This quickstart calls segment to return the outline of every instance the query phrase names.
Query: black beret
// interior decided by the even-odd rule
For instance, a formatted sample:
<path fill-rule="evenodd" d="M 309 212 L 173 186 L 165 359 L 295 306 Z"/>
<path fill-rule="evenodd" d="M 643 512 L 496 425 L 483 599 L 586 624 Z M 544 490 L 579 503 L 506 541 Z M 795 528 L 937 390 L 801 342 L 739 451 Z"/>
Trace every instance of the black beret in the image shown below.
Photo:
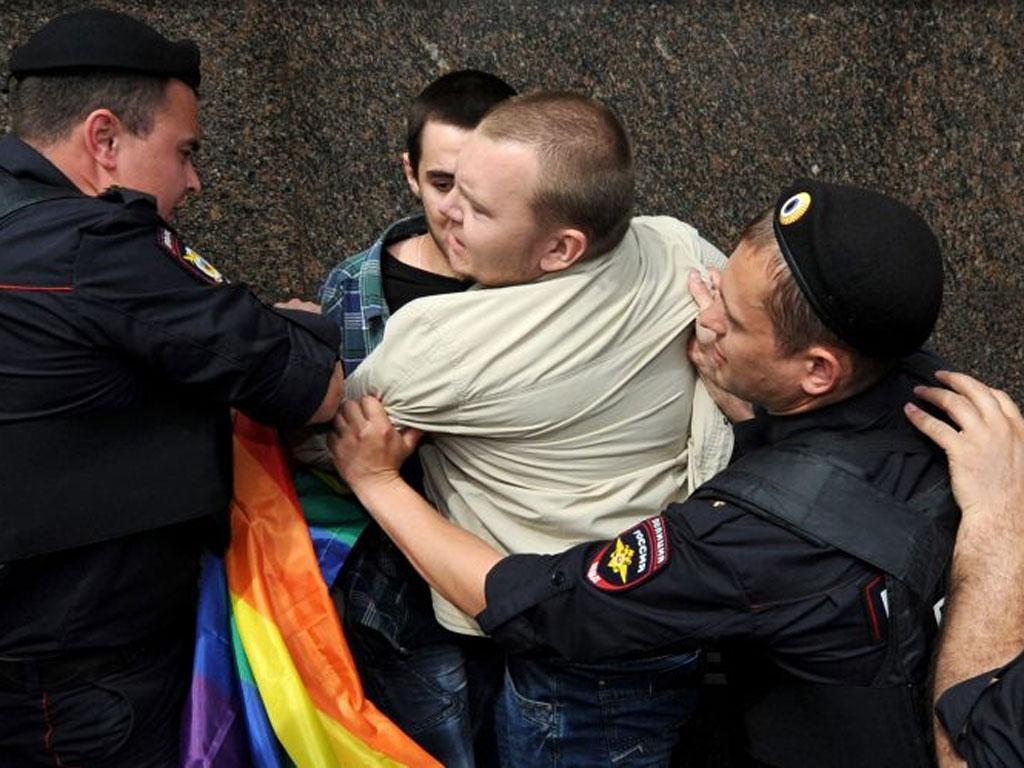
<path fill-rule="evenodd" d="M 856 350 L 875 358 L 893 358 L 918 350 L 932 332 L 940 308 L 943 283 L 942 257 L 936 238 L 924 220 L 906 205 L 874 191 L 802 178 L 783 190 L 775 206 L 773 220 L 776 238 L 798 286 L 819 318 L 827 327 Z"/>
<path fill-rule="evenodd" d="M 63 15 L 53 19 L 32 35 L 25 44 L 14 49 L 9 62 L 10 74 L 16 77 L 100 71 L 120 71 L 178 78 L 197 90 L 200 83 L 200 53 L 197 45 L 189 40 L 172 42 L 144 23 L 125 14 L 99 9 L 89 9 Z"/>

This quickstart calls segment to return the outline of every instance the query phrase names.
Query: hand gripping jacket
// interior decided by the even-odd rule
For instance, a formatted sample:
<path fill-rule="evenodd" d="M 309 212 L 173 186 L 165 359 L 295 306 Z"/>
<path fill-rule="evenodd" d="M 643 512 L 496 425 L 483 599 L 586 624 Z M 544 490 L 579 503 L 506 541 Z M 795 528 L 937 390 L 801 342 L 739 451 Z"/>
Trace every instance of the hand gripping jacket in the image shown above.
<path fill-rule="evenodd" d="M 800 681 L 774 686 L 745 714 L 753 757 L 772 765 L 864 765 L 913 767 L 934 765 L 926 681 L 937 625 L 935 607 L 944 593 L 946 572 L 960 515 L 946 477 L 902 502 L 866 482 L 855 457 L 878 452 L 920 453 L 933 450 L 920 435 L 892 430 L 860 435 L 826 432 L 800 436 L 748 454 L 696 491 L 697 498 L 725 499 L 812 542 L 837 549 L 885 573 L 889 634 L 885 661 L 871 686 L 807 683 Z M 810 744 L 831 745 L 827 752 Z"/>

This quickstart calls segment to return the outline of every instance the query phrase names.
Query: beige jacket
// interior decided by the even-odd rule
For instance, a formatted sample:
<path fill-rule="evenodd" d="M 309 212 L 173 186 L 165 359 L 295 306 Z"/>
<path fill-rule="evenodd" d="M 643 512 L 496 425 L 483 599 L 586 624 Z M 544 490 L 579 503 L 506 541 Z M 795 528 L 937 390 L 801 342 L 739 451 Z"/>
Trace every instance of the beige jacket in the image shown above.
<path fill-rule="evenodd" d="M 444 514 L 505 552 L 554 553 L 581 542 L 611 537 L 684 496 L 726 464 L 732 447 L 732 431 L 699 382 L 685 351 L 697 310 L 686 286 L 691 268 L 724 264 L 724 257 L 690 226 L 669 217 L 637 217 L 617 249 L 531 283 L 418 299 L 390 318 L 383 341 L 346 384 L 347 398 L 378 394 L 395 422 L 430 432 L 433 440 L 420 449 L 429 496 Z M 435 611 L 443 626 L 464 633 L 480 633 L 475 622 L 435 594 Z"/>

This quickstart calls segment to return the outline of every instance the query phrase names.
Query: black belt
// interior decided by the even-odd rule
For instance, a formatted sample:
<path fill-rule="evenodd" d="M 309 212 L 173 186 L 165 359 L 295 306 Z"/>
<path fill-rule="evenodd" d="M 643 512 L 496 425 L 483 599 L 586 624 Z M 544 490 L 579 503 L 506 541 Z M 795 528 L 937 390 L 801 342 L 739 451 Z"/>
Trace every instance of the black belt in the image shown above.
<path fill-rule="evenodd" d="M 11 692 L 23 692 L 51 688 L 58 688 L 92 677 L 116 671 L 143 658 L 166 654 L 185 646 L 185 638 L 179 633 L 169 632 L 129 644 L 112 648 L 87 651 L 70 651 L 63 654 L 44 658 L 26 659 L 0 658 L 0 691 Z"/>

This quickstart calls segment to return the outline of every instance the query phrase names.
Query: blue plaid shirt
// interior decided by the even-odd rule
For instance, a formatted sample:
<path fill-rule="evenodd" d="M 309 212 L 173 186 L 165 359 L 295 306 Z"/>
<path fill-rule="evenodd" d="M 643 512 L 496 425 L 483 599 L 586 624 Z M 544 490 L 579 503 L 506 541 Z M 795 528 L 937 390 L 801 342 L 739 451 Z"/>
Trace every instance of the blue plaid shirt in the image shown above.
<path fill-rule="evenodd" d="M 362 535 L 352 552 L 332 593 L 341 593 L 346 619 L 377 631 L 395 647 L 402 649 L 429 642 L 444 631 L 435 621 L 428 588 L 394 544 L 376 525 L 371 525 Z M 322 313 L 336 322 L 342 331 L 341 357 L 346 376 L 350 375 L 380 343 L 390 314 L 384 297 L 381 267 L 382 252 L 387 244 L 427 232 L 424 215 L 418 214 L 396 221 L 367 249 L 346 259 L 330 272 L 319 292 Z"/>
<path fill-rule="evenodd" d="M 427 229 L 424 214 L 415 214 L 391 224 L 369 248 L 348 258 L 332 269 L 318 293 L 323 314 L 336 322 L 342 333 L 340 354 L 346 376 L 350 375 L 366 357 L 380 344 L 389 313 L 384 297 L 381 270 L 381 258 L 385 244 L 425 233 Z"/>

